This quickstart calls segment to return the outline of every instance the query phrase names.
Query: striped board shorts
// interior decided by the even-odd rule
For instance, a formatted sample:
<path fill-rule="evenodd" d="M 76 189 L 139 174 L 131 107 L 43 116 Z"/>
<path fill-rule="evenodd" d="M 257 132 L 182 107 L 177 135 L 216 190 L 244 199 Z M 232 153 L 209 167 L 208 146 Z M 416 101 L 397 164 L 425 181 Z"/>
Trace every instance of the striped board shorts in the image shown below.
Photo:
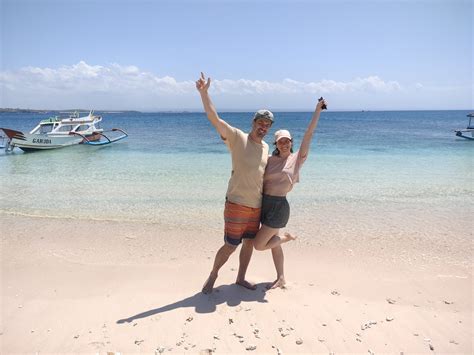
<path fill-rule="evenodd" d="M 237 247 L 241 242 L 243 238 L 253 239 L 259 230 L 260 222 L 261 208 L 253 208 L 226 201 L 224 212 L 224 219 L 225 223 L 224 230 L 224 239 L 226 243 Z"/>

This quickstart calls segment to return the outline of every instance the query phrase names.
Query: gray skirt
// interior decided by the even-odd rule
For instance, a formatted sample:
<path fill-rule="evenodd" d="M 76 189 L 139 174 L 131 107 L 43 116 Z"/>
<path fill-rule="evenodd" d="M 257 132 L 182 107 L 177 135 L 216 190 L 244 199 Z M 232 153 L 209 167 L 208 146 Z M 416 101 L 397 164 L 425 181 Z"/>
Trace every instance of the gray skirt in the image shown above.
<path fill-rule="evenodd" d="M 273 196 L 264 194 L 262 202 L 261 223 L 269 227 L 274 228 L 281 228 L 285 227 L 288 222 L 290 214 L 290 207 L 288 202 L 285 196 Z"/>

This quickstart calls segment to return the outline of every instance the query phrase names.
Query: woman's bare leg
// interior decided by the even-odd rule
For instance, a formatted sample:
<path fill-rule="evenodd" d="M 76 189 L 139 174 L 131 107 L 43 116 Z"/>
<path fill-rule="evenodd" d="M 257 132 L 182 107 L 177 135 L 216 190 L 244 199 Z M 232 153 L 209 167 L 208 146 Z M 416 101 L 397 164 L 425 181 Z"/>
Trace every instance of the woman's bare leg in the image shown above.
<path fill-rule="evenodd" d="M 297 238 L 291 235 L 292 234 L 286 233 L 281 238 L 278 234 L 280 229 L 276 228 L 272 228 L 265 225 L 262 225 L 254 240 L 254 245 L 255 249 L 261 251 L 274 248 L 288 241 L 296 239 Z"/>
<path fill-rule="evenodd" d="M 279 245 L 271 249 L 274 263 L 277 274 L 277 278 L 268 288 L 274 289 L 275 288 L 285 288 L 286 280 L 285 282 L 284 271 L 284 256 L 283 251 L 281 245 Z"/>

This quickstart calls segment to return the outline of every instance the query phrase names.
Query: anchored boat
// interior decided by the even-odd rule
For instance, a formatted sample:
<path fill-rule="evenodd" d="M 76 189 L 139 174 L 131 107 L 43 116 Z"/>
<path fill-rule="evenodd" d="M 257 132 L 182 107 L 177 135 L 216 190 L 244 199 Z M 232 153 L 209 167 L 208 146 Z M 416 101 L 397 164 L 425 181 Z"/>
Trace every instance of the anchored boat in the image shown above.
<path fill-rule="evenodd" d="M 473 125 L 472 120 L 474 117 L 474 113 L 470 113 L 466 116 L 469 117 L 469 123 L 466 129 L 459 130 L 455 130 L 456 136 L 467 139 L 474 140 L 474 123 Z"/>
<path fill-rule="evenodd" d="M 26 133 L 6 128 L 0 128 L 5 133 L 5 151 L 12 151 L 16 146 L 26 152 L 40 150 L 54 149 L 78 144 L 101 145 L 109 144 L 125 138 L 129 135 L 126 132 L 118 128 L 114 128 L 109 131 L 105 131 L 98 125 L 102 120 L 102 116 L 94 115 L 91 110 L 88 115 L 82 117 L 76 112 L 66 118 L 52 117 L 41 121 L 30 133 Z M 119 132 L 118 136 L 111 137 L 107 132 Z"/>

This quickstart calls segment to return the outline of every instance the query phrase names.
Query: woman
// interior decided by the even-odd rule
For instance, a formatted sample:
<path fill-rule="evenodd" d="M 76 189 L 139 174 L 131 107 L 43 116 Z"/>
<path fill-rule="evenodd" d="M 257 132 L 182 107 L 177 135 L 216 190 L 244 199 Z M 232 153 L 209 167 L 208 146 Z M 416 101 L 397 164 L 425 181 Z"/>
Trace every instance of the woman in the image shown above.
<path fill-rule="evenodd" d="M 293 141 L 290 132 L 286 130 L 280 130 L 275 133 L 275 142 L 276 148 L 271 157 L 269 157 L 264 176 L 261 222 L 261 227 L 254 240 L 254 247 L 258 250 L 263 250 L 272 249 L 272 254 L 277 274 L 277 280 L 269 287 L 274 288 L 279 287 L 284 289 L 285 283 L 283 266 L 284 262 L 284 257 L 281 244 L 297 238 L 286 232 L 283 236 L 279 236 L 279 230 L 285 227 L 289 219 L 290 209 L 286 196 L 292 189 L 295 183 L 299 182 L 299 172 L 303 164 L 307 157 L 312 137 L 318 123 L 321 111 L 326 108 L 326 103 L 323 98 L 320 98 L 312 117 L 311 121 L 306 131 L 299 150 L 293 154 Z"/>

